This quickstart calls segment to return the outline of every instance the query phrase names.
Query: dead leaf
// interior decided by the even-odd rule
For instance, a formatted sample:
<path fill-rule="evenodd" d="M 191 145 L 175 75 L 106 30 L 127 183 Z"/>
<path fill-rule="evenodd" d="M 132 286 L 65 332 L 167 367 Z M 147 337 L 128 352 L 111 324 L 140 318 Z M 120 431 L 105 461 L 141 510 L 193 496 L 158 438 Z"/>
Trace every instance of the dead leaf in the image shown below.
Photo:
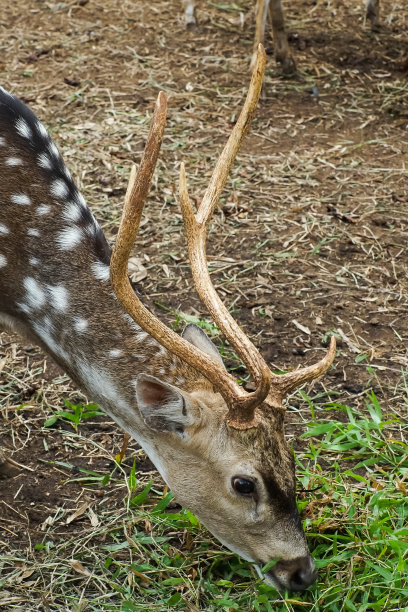
<path fill-rule="evenodd" d="M 41 531 L 45 531 L 46 529 L 54 524 L 54 518 L 56 518 L 52 515 L 49 515 L 43 522 L 40 527 Z"/>
<path fill-rule="evenodd" d="M 130 277 L 132 282 L 135 283 L 139 282 L 147 277 L 147 271 L 143 264 L 141 259 L 137 257 L 130 257 L 128 264 L 128 273 Z"/>
<path fill-rule="evenodd" d="M 89 509 L 89 516 L 91 524 L 92 527 L 96 527 L 98 526 L 100 522 L 97 516 L 91 507 Z"/>
<path fill-rule="evenodd" d="M 88 508 L 90 504 L 89 502 L 84 502 L 77 510 L 66 519 L 66 523 L 67 525 L 78 518 L 83 515 Z"/>
<path fill-rule="evenodd" d="M 311 333 L 310 329 L 308 327 L 304 326 L 294 319 L 292 322 L 296 327 L 304 333 L 310 335 Z"/>
<path fill-rule="evenodd" d="M 6 359 L 5 357 L 0 360 L 0 373 L 1 373 L 6 363 Z"/>
<path fill-rule="evenodd" d="M 406 486 L 404 482 L 397 480 L 396 479 L 396 484 L 398 489 L 401 491 L 406 495 L 408 495 L 408 489 L 407 484 Z"/>
<path fill-rule="evenodd" d="M 91 572 L 86 568 L 83 565 L 80 561 L 76 560 L 69 560 L 69 563 L 74 571 L 79 574 L 85 576 L 90 576 Z"/>
<path fill-rule="evenodd" d="M 146 582 L 148 585 L 151 581 L 151 579 L 149 578 L 144 574 L 138 571 L 131 568 L 132 573 L 144 582 Z"/>
<path fill-rule="evenodd" d="M 17 584 L 21 584 L 22 581 L 29 577 L 33 574 L 35 570 L 33 569 L 25 569 L 25 571 L 23 571 L 21 575 L 16 578 L 15 581 Z M 26 585 L 29 583 L 25 583 Z"/>
<path fill-rule="evenodd" d="M 337 332 L 342 339 L 348 346 L 352 352 L 357 353 L 361 353 L 360 349 L 354 344 L 348 336 L 343 332 L 341 328 L 337 328 Z"/>

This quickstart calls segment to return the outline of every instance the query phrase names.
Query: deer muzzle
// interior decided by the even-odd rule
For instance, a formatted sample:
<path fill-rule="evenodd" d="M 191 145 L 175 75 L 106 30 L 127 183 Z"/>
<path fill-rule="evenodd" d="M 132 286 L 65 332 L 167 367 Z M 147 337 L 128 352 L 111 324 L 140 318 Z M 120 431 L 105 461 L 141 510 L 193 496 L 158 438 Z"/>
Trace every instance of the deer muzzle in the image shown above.
<path fill-rule="evenodd" d="M 266 581 L 271 583 L 280 591 L 288 590 L 293 591 L 305 591 L 310 585 L 314 583 L 317 577 L 317 571 L 312 557 L 309 555 L 286 561 L 288 560 L 280 560 L 265 576 Z"/>

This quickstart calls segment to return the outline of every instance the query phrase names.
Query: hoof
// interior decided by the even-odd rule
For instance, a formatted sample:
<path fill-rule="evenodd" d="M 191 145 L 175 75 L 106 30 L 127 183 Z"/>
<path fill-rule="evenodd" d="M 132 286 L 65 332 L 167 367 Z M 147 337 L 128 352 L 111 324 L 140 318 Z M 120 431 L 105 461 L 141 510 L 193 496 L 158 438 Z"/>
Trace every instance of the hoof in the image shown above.
<path fill-rule="evenodd" d="M 281 64 L 282 68 L 282 73 L 286 76 L 290 76 L 295 74 L 297 70 L 296 69 L 296 65 L 294 60 L 292 56 L 289 55 L 284 58 L 277 61 Z"/>

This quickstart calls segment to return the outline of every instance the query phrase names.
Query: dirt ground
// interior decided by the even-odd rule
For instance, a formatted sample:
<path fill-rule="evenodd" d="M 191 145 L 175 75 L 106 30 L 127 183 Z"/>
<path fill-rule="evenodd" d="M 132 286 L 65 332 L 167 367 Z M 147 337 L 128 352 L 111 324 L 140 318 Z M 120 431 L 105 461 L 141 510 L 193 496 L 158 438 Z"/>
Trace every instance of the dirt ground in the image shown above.
<path fill-rule="evenodd" d="M 312 1 L 288 0 L 285 4 L 290 41 L 300 71 L 294 78 L 282 78 L 270 53 L 263 94 L 250 134 L 246 139 L 213 222 L 208 241 L 209 263 L 217 290 L 274 369 L 292 369 L 321 357 L 332 332 L 338 337 L 338 355 L 329 374 L 306 389 L 311 396 L 321 395 L 320 402 L 333 401 L 363 407 L 366 390 L 373 389 L 386 411 L 407 418 L 408 324 L 408 191 L 406 163 L 408 148 L 408 12 L 404 0 L 381 0 L 381 30 L 373 33 L 364 22 L 362 7 L 355 0 Z M 139 159 L 157 92 L 161 89 L 168 94 L 169 110 L 163 149 L 135 254 L 142 259 L 147 274 L 137 286 L 157 315 L 173 324 L 176 309 L 188 315 L 206 316 L 191 286 L 180 214 L 175 194 L 179 161 L 185 160 L 192 199 L 199 202 L 216 159 L 245 97 L 253 32 L 253 3 L 248 0 L 221 3 L 198 2 L 198 27 L 185 29 L 179 0 L 143 2 L 139 0 L 73 0 L 63 2 L 32 0 L 2 1 L 0 22 L 1 84 L 29 104 L 48 127 L 108 238 L 114 240 L 130 165 Z M 82 426 L 81 433 L 100 446 L 79 446 L 74 434 L 62 443 L 53 430 L 42 426 L 53 410 L 63 408 L 62 397 L 76 403 L 85 399 L 58 368 L 33 345 L 5 332 L 0 337 L 0 440 L 15 461 L 25 466 L 16 476 L 0 481 L 0 548 L 24 553 L 44 538 L 44 521 L 64 505 L 74 510 L 81 502 L 96 499 L 99 492 L 84 490 L 69 477 L 80 467 L 95 471 L 109 469 L 110 459 L 120 449 L 121 433 L 104 416 Z M 289 399 L 288 431 L 293 437 L 310 414 L 299 394 Z M 139 466 L 149 473 L 153 468 L 139 451 Z M 72 525 L 67 525 L 59 536 L 73 535 Z M 108 503 L 118 503 L 114 487 Z M 267 51 L 273 52 L 273 42 L 268 38 Z M 331 416 L 321 409 L 317 416 Z"/>

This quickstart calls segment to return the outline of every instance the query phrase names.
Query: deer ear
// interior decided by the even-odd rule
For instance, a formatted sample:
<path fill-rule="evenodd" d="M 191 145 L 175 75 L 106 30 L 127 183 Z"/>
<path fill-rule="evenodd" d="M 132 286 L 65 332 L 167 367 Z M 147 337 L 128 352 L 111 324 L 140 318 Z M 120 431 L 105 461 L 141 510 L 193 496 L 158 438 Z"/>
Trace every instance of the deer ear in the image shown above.
<path fill-rule="evenodd" d="M 184 329 L 181 335 L 185 339 L 199 349 L 204 352 L 211 357 L 216 360 L 225 367 L 223 363 L 222 358 L 219 353 L 217 348 L 201 328 L 194 324 L 190 322 Z"/>
<path fill-rule="evenodd" d="M 185 427 L 194 423 L 195 418 L 191 411 L 186 408 L 186 401 L 183 395 L 177 388 L 154 377 L 146 374 L 139 374 L 136 380 L 136 395 L 138 406 L 144 420 L 148 426 L 157 431 L 175 433 L 183 437 L 184 433 Z"/>

